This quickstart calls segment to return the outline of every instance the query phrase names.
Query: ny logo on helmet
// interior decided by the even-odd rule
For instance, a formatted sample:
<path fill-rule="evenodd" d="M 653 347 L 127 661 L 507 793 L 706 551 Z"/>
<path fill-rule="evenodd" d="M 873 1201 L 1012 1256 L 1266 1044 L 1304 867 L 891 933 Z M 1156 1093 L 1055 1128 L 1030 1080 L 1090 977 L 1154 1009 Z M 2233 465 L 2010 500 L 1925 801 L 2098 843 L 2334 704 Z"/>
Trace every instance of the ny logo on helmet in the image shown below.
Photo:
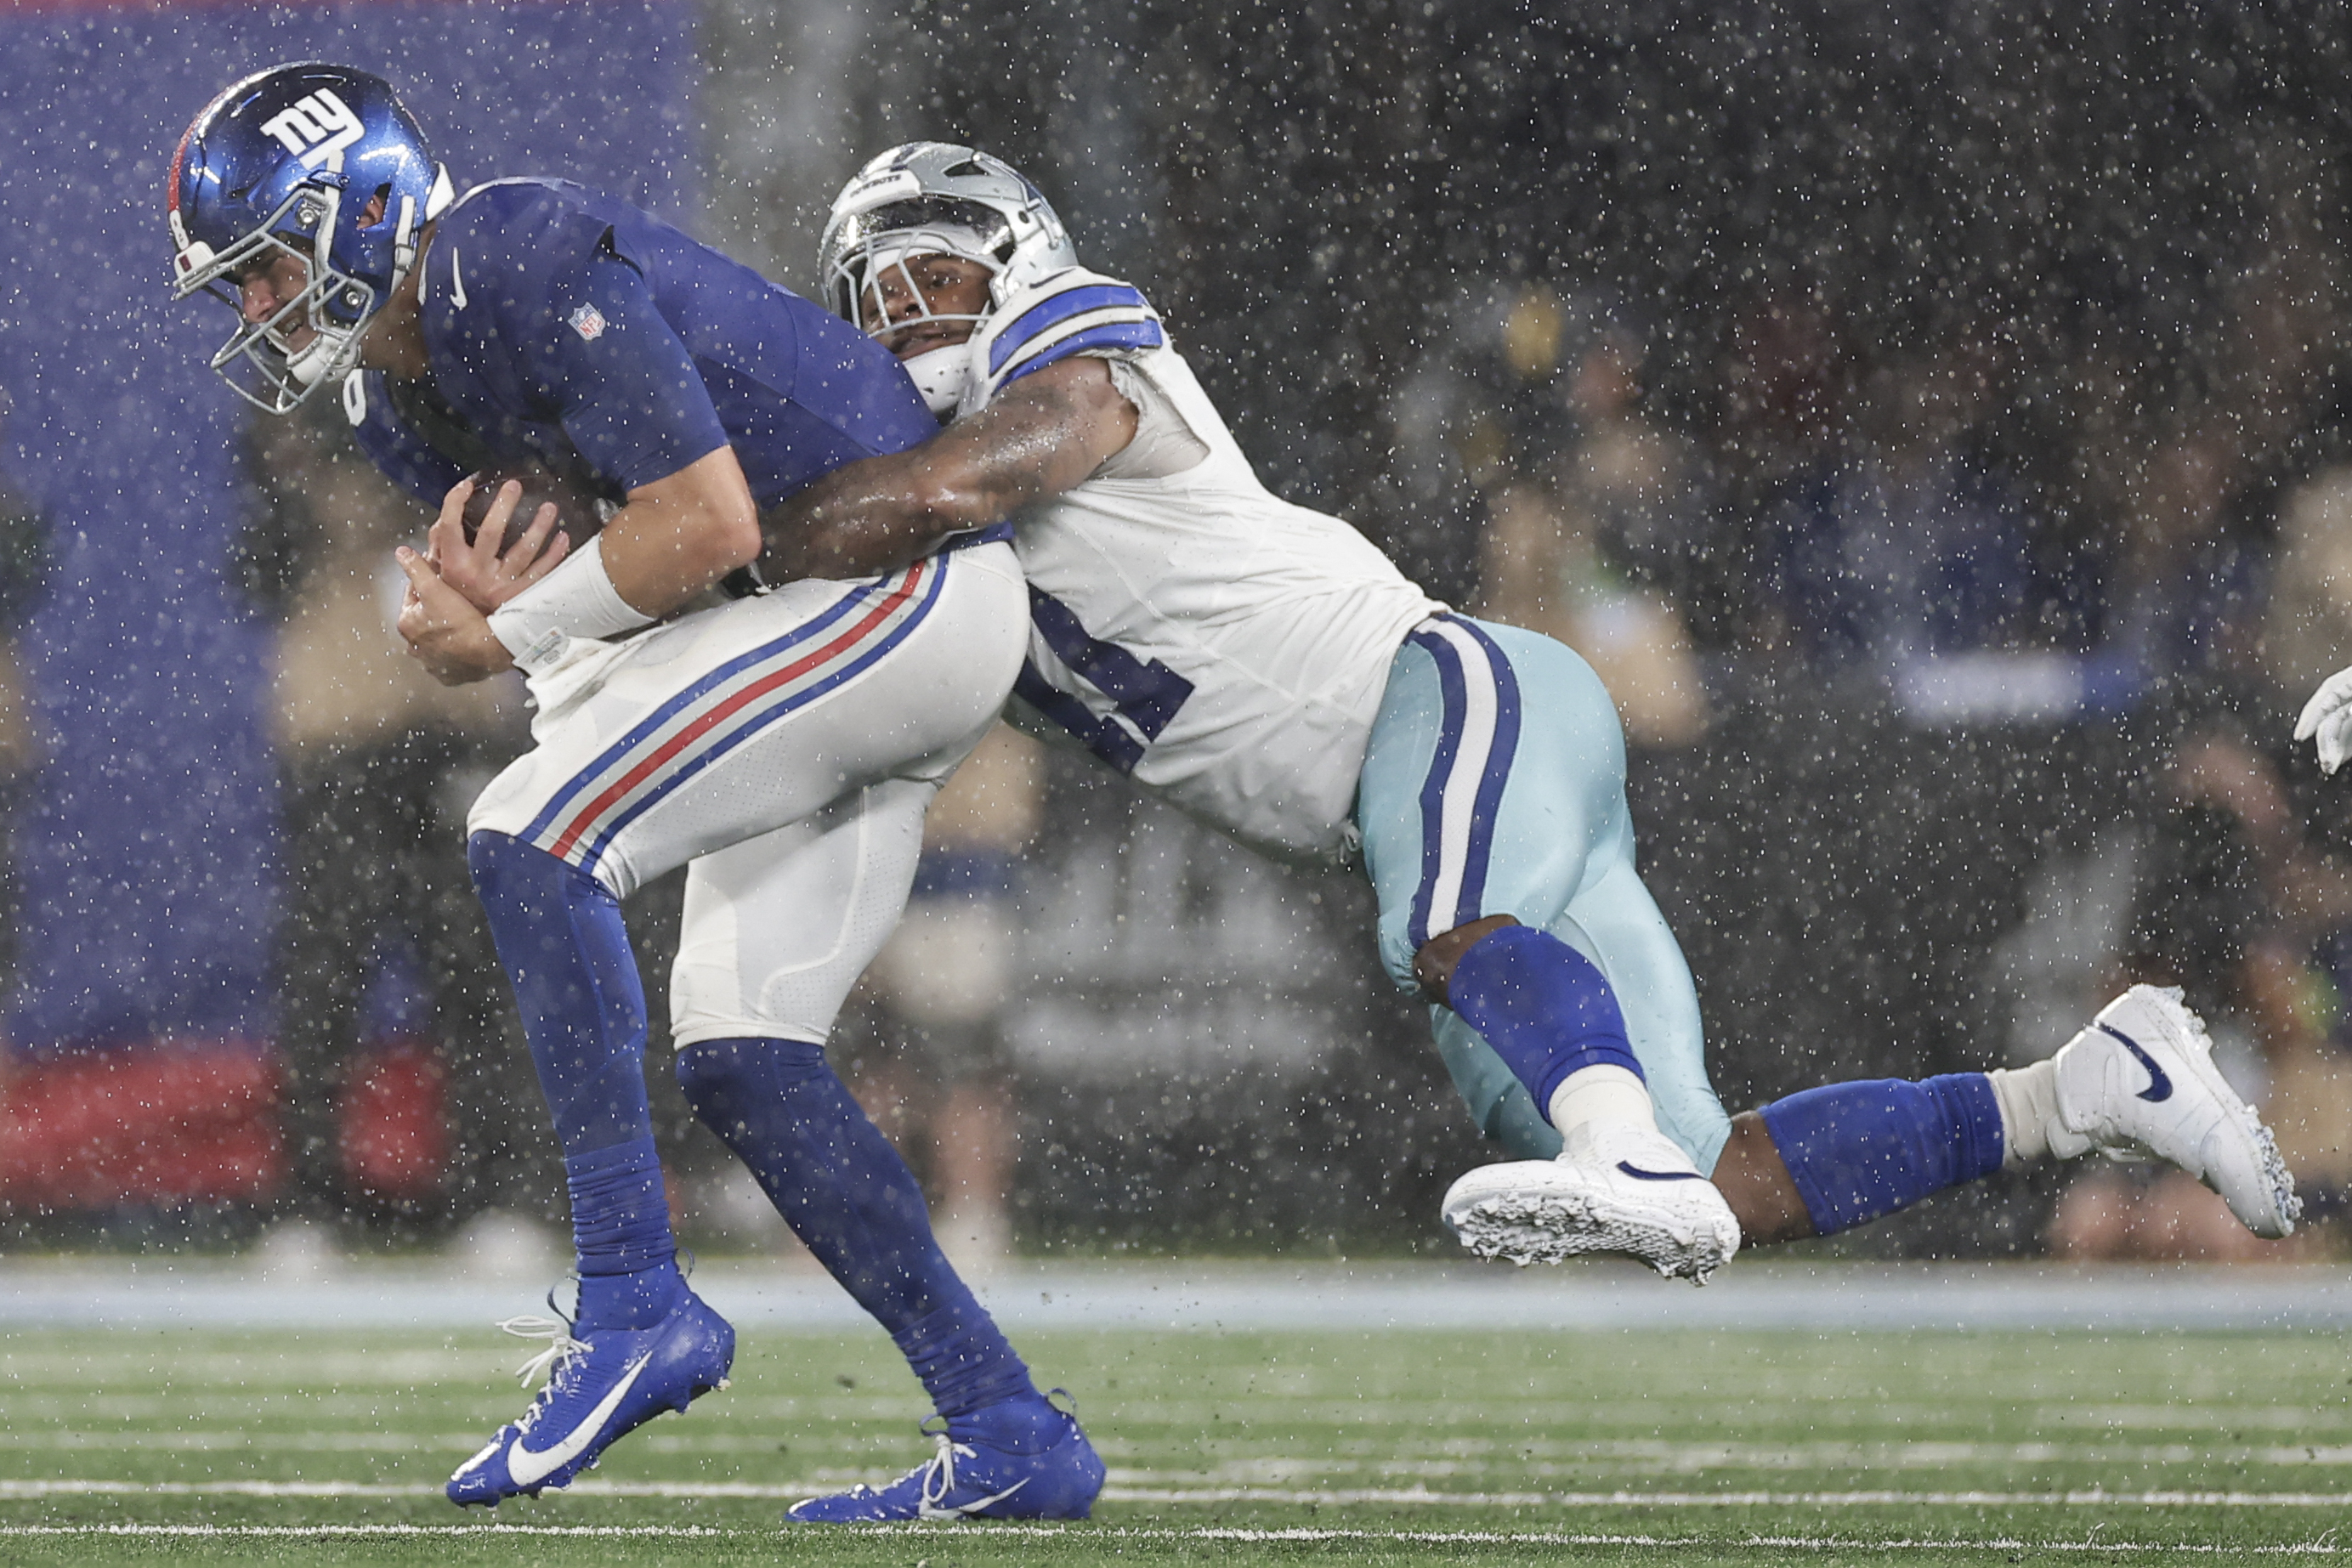
<path fill-rule="evenodd" d="M 365 131 L 359 118 L 332 89 L 321 88 L 263 123 L 262 131 L 275 137 L 307 166 L 341 172 L 344 150 L 359 141 Z"/>

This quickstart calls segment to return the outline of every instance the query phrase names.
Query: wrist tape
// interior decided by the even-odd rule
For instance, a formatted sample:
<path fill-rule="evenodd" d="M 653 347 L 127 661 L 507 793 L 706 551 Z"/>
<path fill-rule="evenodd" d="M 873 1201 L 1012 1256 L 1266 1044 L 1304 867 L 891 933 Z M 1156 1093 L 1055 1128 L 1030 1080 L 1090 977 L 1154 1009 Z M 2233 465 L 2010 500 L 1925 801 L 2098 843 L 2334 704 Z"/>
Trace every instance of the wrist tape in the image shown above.
<path fill-rule="evenodd" d="M 621 597 L 604 565 L 599 537 L 574 552 L 545 577 L 488 617 L 490 628 L 525 674 L 534 674 L 559 656 L 571 638 L 601 638 L 643 627 L 656 619 L 635 609 Z"/>

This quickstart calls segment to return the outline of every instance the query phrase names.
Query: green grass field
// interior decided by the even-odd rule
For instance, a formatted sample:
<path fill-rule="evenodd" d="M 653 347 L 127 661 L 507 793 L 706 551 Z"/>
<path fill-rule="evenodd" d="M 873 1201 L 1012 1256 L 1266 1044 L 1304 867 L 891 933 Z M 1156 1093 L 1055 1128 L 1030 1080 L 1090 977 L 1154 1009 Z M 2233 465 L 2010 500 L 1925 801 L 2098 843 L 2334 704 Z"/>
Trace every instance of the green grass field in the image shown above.
<path fill-rule="evenodd" d="M 1024 1335 L 1042 1383 L 1068 1386 L 1112 1472 L 1092 1524 L 783 1531 L 780 1507 L 810 1489 L 898 1472 L 925 1457 L 919 1394 L 881 1337 L 746 1336 L 732 1388 L 635 1434 L 571 1492 L 463 1515 L 439 1499 L 439 1479 L 525 1401 L 505 1372 L 526 1348 L 498 1334 L 279 1334 L 128 1330 L 0 1333 L 0 1564 L 107 1561 L 483 1563 L 729 1563 L 923 1565 L 1211 1563 L 2018 1563 L 2330 1555 L 2352 1511 L 2352 1364 L 2327 1335 L 1830 1335 L 1607 1333 L 1539 1338 L 1404 1333 Z"/>

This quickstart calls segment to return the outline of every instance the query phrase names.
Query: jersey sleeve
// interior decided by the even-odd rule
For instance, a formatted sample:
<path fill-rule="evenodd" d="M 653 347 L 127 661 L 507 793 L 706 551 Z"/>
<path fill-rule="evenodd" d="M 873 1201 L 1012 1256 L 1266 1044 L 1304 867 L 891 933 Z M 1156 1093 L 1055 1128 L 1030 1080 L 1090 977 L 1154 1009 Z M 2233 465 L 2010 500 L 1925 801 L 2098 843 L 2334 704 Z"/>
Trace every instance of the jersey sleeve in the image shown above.
<path fill-rule="evenodd" d="M 552 317 L 530 369 L 572 443 L 597 473 L 628 491 L 675 473 L 730 444 L 726 430 L 690 350 L 660 312 L 648 282 L 634 264 L 603 249 L 554 279 L 547 300 Z"/>
<path fill-rule="evenodd" d="M 1139 290 L 1125 283 L 1076 267 L 1049 277 L 1008 300 L 992 314 L 972 350 L 978 359 L 973 407 L 982 405 L 1007 383 L 1069 357 L 1084 353 L 1131 353 L 1163 348 L 1167 341 L 1159 316 Z"/>
<path fill-rule="evenodd" d="M 343 403 L 357 445 L 386 477 L 435 508 L 467 472 L 456 460 L 438 450 L 398 417 L 382 371 L 354 371 L 343 388 Z"/>

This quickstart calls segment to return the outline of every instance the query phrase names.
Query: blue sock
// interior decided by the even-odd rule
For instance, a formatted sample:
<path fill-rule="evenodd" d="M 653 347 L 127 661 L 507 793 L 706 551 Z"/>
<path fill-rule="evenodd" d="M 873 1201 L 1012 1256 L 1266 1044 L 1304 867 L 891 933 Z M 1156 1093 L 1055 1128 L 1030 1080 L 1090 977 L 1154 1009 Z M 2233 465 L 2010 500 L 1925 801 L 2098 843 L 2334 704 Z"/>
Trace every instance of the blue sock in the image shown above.
<path fill-rule="evenodd" d="M 1622 1011 L 1606 979 L 1590 960 L 1550 933 L 1516 924 L 1499 928 L 1473 944 L 1458 959 L 1448 985 L 1448 1005 L 1471 1025 L 1528 1088 L 1538 1110 L 1549 1121 L 1550 1097 L 1562 1081 L 1585 1066 L 1617 1065 L 1647 1081 L 1631 1049 Z"/>
<path fill-rule="evenodd" d="M 908 1166 L 834 1074 L 819 1044 L 786 1040 L 742 1039 L 698 1042 L 678 1052 L 677 1077 L 694 1113 L 751 1168 L 795 1233 L 850 1294 L 890 1333 L 955 1435 L 959 1418 L 1024 1396 L 1043 1406 L 1022 1360 L 939 1249 L 919 1186 Z"/>
<path fill-rule="evenodd" d="M 669 1311 L 681 1291 L 643 1071 L 646 1020 L 643 989 L 616 899 L 595 878 L 547 852 L 508 835 L 484 831 L 468 840 L 468 864 L 499 956 L 515 988 L 529 1048 L 566 1158 L 581 1281 L 577 1329 L 649 1327 Z"/>
<path fill-rule="evenodd" d="M 1894 1079 L 1856 1081 L 1808 1090 L 1767 1105 L 1759 1113 L 1819 1234 L 1830 1235 L 1911 1205 L 1937 1191 L 1979 1178 L 2000 1169 L 2005 1150 L 1994 1090 L 1984 1073 L 1936 1076 L 1917 1082 Z"/>
<path fill-rule="evenodd" d="M 660 1162 L 651 1136 L 565 1159 L 581 1286 L 577 1327 L 639 1329 L 653 1326 L 669 1312 L 684 1292 L 684 1281 L 675 1264 L 675 1241 L 669 1224 Z"/>

